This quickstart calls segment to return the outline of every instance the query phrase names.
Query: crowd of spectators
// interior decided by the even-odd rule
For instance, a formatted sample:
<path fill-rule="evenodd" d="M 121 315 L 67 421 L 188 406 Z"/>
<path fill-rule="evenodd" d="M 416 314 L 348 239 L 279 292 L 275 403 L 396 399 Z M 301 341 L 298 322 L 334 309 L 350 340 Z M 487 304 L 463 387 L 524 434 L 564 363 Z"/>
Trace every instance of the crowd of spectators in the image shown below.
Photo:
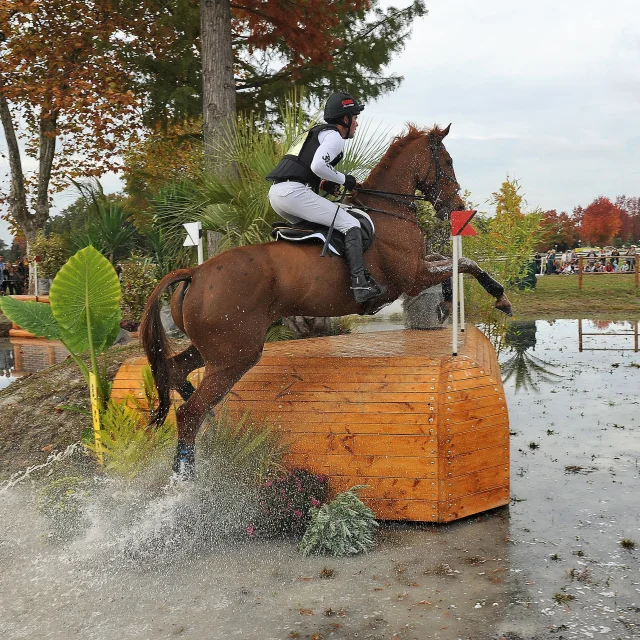
<path fill-rule="evenodd" d="M 29 267 L 26 258 L 23 258 L 14 263 L 5 262 L 4 256 L 0 255 L 0 295 L 20 295 L 24 293 L 25 288 L 29 275 Z"/>
<path fill-rule="evenodd" d="M 632 245 L 629 249 L 606 248 L 602 249 L 597 248 L 589 249 L 585 254 L 584 249 L 581 253 L 584 259 L 583 272 L 605 272 L 612 273 L 633 271 L 635 267 L 636 253 L 636 246 Z M 546 254 L 535 253 L 537 273 L 541 275 L 564 275 L 578 273 L 579 267 L 579 256 L 576 249 L 567 250 L 563 252 L 557 252 L 553 249 L 549 249 Z"/>
<path fill-rule="evenodd" d="M 634 271 L 636 256 L 636 246 L 632 245 L 629 249 L 619 250 L 614 247 L 602 249 L 596 248 L 580 252 L 584 259 L 583 273 L 613 273 Z M 541 275 L 563 275 L 578 273 L 579 265 L 579 255 L 575 249 L 571 249 L 561 252 L 557 252 L 553 249 L 549 249 L 546 254 L 535 253 L 535 257 L 537 273 Z"/>

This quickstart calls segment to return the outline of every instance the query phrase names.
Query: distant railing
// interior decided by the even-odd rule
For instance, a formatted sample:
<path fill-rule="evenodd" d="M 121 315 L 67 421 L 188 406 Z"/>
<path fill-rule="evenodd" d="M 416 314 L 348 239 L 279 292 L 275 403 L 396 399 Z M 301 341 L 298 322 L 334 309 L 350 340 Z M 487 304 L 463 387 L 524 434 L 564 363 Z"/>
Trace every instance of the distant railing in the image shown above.
<path fill-rule="evenodd" d="M 585 257 L 580 255 L 578 262 L 579 262 L 578 269 L 578 286 L 579 290 L 582 290 L 583 280 L 583 275 L 612 275 L 629 274 L 632 272 L 613 271 L 615 272 L 597 271 L 584 271 L 584 263 Z M 639 269 L 640 263 L 639 256 L 633 256 L 634 260 L 634 287 L 638 289 L 640 280 L 640 273 Z"/>

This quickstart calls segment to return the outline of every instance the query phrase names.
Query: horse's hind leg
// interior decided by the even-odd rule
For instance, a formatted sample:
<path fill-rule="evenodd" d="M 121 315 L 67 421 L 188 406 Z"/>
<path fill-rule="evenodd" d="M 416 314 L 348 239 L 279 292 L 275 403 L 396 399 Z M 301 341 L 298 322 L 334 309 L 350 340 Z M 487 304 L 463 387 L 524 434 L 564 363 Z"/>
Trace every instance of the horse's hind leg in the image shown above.
<path fill-rule="evenodd" d="M 196 436 L 208 412 L 212 410 L 225 396 L 242 376 L 259 359 L 261 351 L 259 351 L 250 358 L 246 356 L 235 363 L 216 366 L 207 364 L 204 376 L 198 387 L 190 396 L 186 402 L 177 409 L 178 444 L 173 469 L 180 479 L 192 479 L 195 474 L 195 442 Z"/>
<path fill-rule="evenodd" d="M 193 344 L 190 347 L 170 358 L 170 386 L 178 391 L 184 401 L 187 401 L 194 392 L 195 388 L 186 378 L 194 370 L 204 366 L 204 361 L 200 353 Z"/>

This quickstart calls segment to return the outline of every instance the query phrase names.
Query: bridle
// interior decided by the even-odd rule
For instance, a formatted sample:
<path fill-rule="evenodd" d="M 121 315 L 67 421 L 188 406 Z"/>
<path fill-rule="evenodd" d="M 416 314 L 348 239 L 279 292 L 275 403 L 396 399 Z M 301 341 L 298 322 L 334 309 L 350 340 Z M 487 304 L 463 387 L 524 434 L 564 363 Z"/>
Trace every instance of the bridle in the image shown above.
<path fill-rule="evenodd" d="M 423 180 L 417 182 L 416 187 L 422 194 L 401 193 L 361 188 L 357 189 L 357 193 L 375 195 L 382 198 L 388 199 L 410 208 L 413 212 L 417 212 L 416 201 L 430 201 L 435 209 L 441 194 L 440 182 L 444 179 L 449 180 L 443 171 L 439 156 L 440 148 L 442 144 L 441 139 L 430 140 L 431 157 L 435 166 L 435 178 L 429 187 L 426 183 L 431 172 L 431 164 L 429 171 Z M 366 210 L 381 213 L 418 224 L 414 215 L 407 216 L 386 210 L 371 207 L 359 201 L 356 196 L 351 199 L 357 206 Z M 437 195 L 434 191 L 439 188 Z"/>

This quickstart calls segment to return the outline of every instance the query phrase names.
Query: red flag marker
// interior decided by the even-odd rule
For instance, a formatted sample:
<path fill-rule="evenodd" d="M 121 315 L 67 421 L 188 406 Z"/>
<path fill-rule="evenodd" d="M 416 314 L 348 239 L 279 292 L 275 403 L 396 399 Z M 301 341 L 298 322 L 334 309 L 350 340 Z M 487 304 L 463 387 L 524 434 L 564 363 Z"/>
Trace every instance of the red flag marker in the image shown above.
<path fill-rule="evenodd" d="M 469 224 L 471 220 L 477 212 L 476 210 L 470 210 L 466 211 L 451 211 L 451 232 L 452 236 L 476 236 L 477 234 L 476 230 Z"/>

